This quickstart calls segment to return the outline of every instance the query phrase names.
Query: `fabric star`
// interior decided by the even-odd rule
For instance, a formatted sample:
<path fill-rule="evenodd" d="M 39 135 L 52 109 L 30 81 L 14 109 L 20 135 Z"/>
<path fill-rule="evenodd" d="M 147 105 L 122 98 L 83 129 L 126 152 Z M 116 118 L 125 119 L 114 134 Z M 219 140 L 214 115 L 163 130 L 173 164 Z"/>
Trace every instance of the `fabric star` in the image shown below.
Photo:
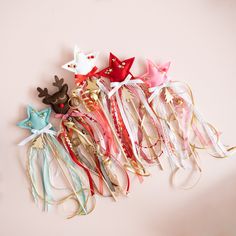
<path fill-rule="evenodd" d="M 85 53 L 80 51 L 78 47 L 76 46 L 74 49 L 74 59 L 71 61 L 62 66 L 62 68 L 63 68 L 74 73 L 74 74 L 85 75 L 92 71 L 92 70 L 95 66 L 95 63 L 98 56 L 98 53 L 96 52 L 85 54 Z"/>
<path fill-rule="evenodd" d="M 160 86 L 165 83 L 168 79 L 167 73 L 170 65 L 170 62 L 165 63 L 156 65 L 152 62 L 149 60 L 147 60 L 147 66 L 146 64 L 147 70 L 147 72 L 143 75 L 140 78 L 144 80 L 149 86 L 150 87 L 155 87 Z"/>
<path fill-rule="evenodd" d="M 110 79 L 111 82 L 122 82 L 130 73 L 130 69 L 133 63 L 135 58 L 130 58 L 123 61 L 120 61 L 116 56 L 111 53 L 110 52 L 109 63 L 109 67 L 108 67 L 97 73 L 100 76 L 102 76 Z"/>
<path fill-rule="evenodd" d="M 90 90 L 91 91 L 98 90 L 98 86 L 96 82 L 96 80 L 87 80 L 87 85 L 86 89 Z"/>
<path fill-rule="evenodd" d="M 49 123 L 49 119 L 51 111 L 51 108 L 47 108 L 40 111 L 36 111 L 33 107 L 29 106 L 27 106 L 27 113 L 28 117 L 25 120 L 21 121 L 17 124 L 19 127 L 28 129 L 32 131 L 33 130 L 40 130 L 47 126 Z"/>

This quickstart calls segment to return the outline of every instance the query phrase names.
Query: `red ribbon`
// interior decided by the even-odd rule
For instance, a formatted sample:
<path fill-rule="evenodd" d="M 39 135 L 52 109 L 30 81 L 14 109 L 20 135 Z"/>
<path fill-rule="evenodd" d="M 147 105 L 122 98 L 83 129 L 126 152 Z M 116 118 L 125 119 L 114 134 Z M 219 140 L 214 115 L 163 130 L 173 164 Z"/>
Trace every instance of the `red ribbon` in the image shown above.
<path fill-rule="evenodd" d="M 67 142 L 68 141 L 65 141 L 65 145 L 73 161 L 80 167 L 84 170 L 87 175 L 89 182 L 91 195 L 93 196 L 95 193 L 93 182 L 93 181 L 92 177 L 88 168 L 87 168 L 81 163 L 80 162 L 77 158 L 75 154 Z M 58 137 L 61 142 L 62 142 L 61 136 L 64 136 L 65 130 L 63 133 L 59 134 L 59 137 Z M 63 123 L 62 126 L 64 130 L 65 128 L 65 127 Z"/>
<path fill-rule="evenodd" d="M 75 74 L 75 82 L 76 84 L 80 84 L 84 81 L 89 77 L 92 77 L 94 75 L 98 68 L 96 66 L 94 67 L 93 68 L 90 72 L 85 75 L 77 74 Z"/>

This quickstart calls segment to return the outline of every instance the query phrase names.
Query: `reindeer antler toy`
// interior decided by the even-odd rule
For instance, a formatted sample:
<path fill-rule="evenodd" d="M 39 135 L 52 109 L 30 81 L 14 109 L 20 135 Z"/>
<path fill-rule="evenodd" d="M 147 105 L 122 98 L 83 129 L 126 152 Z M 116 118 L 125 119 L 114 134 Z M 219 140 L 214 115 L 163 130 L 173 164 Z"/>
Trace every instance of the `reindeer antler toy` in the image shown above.
<path fill-rule="evenodd" d="M 68 85 L 66 84 L 62 84 L 64 83 L 64 79 L 63 78 L 59 79 L 58 76 L 55 75 L 55 81 L 52 85 L 58 88 L 58 91 L 54 93 L 51 96 L 48 92 L 48 89 L 46 88 L 43 89 L 39 87 L 37 89 L 39 93 L 38 97 L 44 97 L 44 99 L 42 101 L 44 104 L 51 105 L 52 108 L 56 113 L 61 114 L 65 114 L 68 112 L 69 108 L 69 103 L 68 105 L 69 97 L 67 93 L 68 91 Z"/>

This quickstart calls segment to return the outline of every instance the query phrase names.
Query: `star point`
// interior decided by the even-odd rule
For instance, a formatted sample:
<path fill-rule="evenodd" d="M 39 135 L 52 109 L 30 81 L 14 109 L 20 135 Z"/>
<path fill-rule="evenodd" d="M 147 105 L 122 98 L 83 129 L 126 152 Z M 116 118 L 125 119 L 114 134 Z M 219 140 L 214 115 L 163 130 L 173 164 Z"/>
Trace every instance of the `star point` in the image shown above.
<path fill-rule="evenodd" d="M 27 106 L 27 118 L 21 121 L 17 124 L 19 127 L 31 130 L 40 130 L 42 129 L 49 124 L 49 119 L 51 111 L 51 108 L 47 108 L 40 111 L 35 110 L 31 105 Z"/>
<path fill-rule="evenodd" d="M 110 79 L 111 82 L 120 82 L 124 80 L 130 73 L 130 69 L 133 63 L 135 58 L 133 57 L 122 61 L 115 56 L 114 54 L 110 53 L 109 62 L 109 66 L 106 68 L 97 73 L 100 76 L 102 76 Z"/>
<path fill-rule="evenodd" d="M 97 52 L 93 52 L 88 54 L 86 54 L 80 50 L 77 46 L 75 46 L 74 51 L 74 59 L 71 61 L 63 65 L 62 68 L 72 72 L 77 75 L 85 75 L 92 71 L 92 70 L 95 66 L 95 63 L 98 56 L 98 54 Z"/>
<path fill-rule="evenodd" d="M 146 68 L 146 73 L 140 77 L 151 87 L 154 87 L 159 86 L 166 82 L 168 79 L 167 73 L 169 69 L 170 63 L 171 62 L 167 62 L 162 64 L 155 65 L 152 61 L 148 60 L 147 61 Z"/>

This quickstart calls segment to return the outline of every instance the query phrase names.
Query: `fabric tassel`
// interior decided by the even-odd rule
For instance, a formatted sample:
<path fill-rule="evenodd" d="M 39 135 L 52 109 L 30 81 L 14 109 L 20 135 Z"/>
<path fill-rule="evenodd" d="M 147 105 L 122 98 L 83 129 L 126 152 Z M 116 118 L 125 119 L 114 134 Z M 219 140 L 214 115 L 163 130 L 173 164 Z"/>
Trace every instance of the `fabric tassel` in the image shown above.
<path fill-rule="evenodd" d="M 37 111 L 29 105 L 27 108 L 28 118 L 18 123 L 19 127 L 28 129 L 33 133 L 19 144 L 21 147 L 30 141 L 27 170 L 31 185 L 32 193 L 34 199 L 37 204 L 40 199 L 43 204 L 43 208 L 46 212 L 51 205 L 58 205 L 64 203 L 67 199 L 72 199 L 76 201 L 78 205 L 78 209 L 72 214 L 75 215 L 89 213 L 89 208 L 87 211 L 87 203 L 89 195 L 84 192 L 85 187 L 81 180 L 79 171 L 71 160 L 68 154 L 55 137 L 56 133 L 49 122 L 49 117 L 52 109 L 45 109 L 42 111 Z M 53 174 L 50 166 L 53 161 L 59 169 L 61 174 L 60 178 L 68 183 L 63 189 L 64 196 L 59 199 L 57 199 L 56 195 L 58 188 L 55 188 L 51 181 Z M 71 193 L 67 194 L 69 190 Z"/>
<path fill-rule="evenodd" d="M 144 151 L 140 149 L 139 143 L 140 137 L 144 137 L 139 135 L 140 129 L 139 125 L 142 121 L 135 105 L 132 102 L 133 113 L 135 113 L 136 119 L 129 119 L 134 115 L 130 113 L 131 108 L 126 101 L 132 99 L 130 94 L 132 90 L 127 89 L 130 86 L 134 86 L 138 84 L 143 82 L 142 80 L 133 78 L 133 77 L 129 71 L 134 59 L 133 57 L 122 62 L 116 57 L 112 54 L 110 54 L 110 66 L 97 73 L 98 75 L 103 77 L 98 83 L 99 86 L 102 91 L 107 94 L 107 95 L 111 105 L 110 112 L 112 116 L 114 124 L 122 127 L 122 131 L 120 134 L 122 140 L 123 146 L 125 146 L 127 153 L 127 148 L 131 149 L 128 154 L 131 159 L 129 164 L 130 164 L 129 170 L 133 169 L 135 173 L 141 176 L 145 176 L 149 175 L 145 168 L 144 169 L 143 161 L 148 159 Z M 110 90 L 107 86 L 103 78 L 107 78 L 110 80 Z M 149 139 L 147 133 L 145 136 L 152 149 L 152 145 Z M 156 151 L 153 151 L 155 158 L 157 159 Z M 120 132 L 117 130 L 118 134 Z M 119 122 L 119 124 L 115 123 Z"/>
<path fill-rule="evenodd" d="M 84 112 L 78 111 L 78 106 L 76 111 L 74 107 L 74 111 L 73 114 L 77 113 L 84 114 L 79 117 L 72 118 L 73 122 L 72 128 L 77 134 L 81 135 L 77 137 L 81 140 L 81 136 L 83 136 L 81 145 L 77 147 L 77 155 L 79 152 L 78 158 L 83 158 L 84 163 L 91 171 L 96 172 L 96 176 L 99 176 L 99 179 L 105 182 L 106 187 L 108 187 L 112 196 L 115 199 L 114 193 L 115 189 L 112 183 L 112 181 L 108 178 L 113 175 L 110 171 L 109 176 L 108 175 L 104 166 L 103 159 L 108 159 L 117 155 L 117 147 L 108 144 L 115 144 L 115 142 L 111 140 L 111 143 L 110 143 L 111 131 L 109 131 L 109 125 L 105 126 L 108 132 L 104 130 L 102 125 L 95 120 L 95 119 L 91 117 L 91 113 L 94 117 L 97 115 L 103 113 L 97 109 L 90 111 L 90 116 Z M 106 124 L 106 120 L 102 114 L 99 118 L 100 121 Z M 103 195 L 102 186 L 100 185 L 99 193 Z M 84 152 L 86 151 L 87 155 L 83 155 L 81 151 L 82 147 Z M 101 139 L 105 140 L 104 145 L 101 145 Z M 96 141 L 96 137 L 94 136 L 99 136 L 100 140 Z M 85 157 L 90 155 L 90 161 Z M 84 130 L 84 134 L 81 133 L 80 130 Z M 89 123 L 93 121 L 93 126 Z M 126 179 L 129 176 L 125 175 Z M 113 165 L 117 163 L 114 161 Z M 82 103 L 85 105 L 87 103 Z M 127 179 L 127 184 L 129 181 Z M 85 133 L 87 134 L 85 137 Z"/>
<path fill-rule="evenodd" d="M 147 66 L 147 73 L 140 77 L 149 87 L 150 96 L 149 96 L 148 100 L 157 117 L 159 117 L 160 125 L 164 139 L 164 144 L 167 150 L 167 154 L 171 161 L 177 167 L 189 168 L 192 163 L 189 158 L 192 157 L 199 170 L 201 169 L 198 159 L 197 150 L 199 148 L 208 150 L 210 149 L 214 150 L 213 156 L 221 157 L 225 157 L 229 155 L 229 153 L 225 147 L 221 142 L 218 135 L 218 132 L 212 129 L 212 126 L 205 122 L 195 108 L 192 93 L 188 86 L 183 83 L 172 81 L 169 80 L 167 73 L 170 63 L 156 66 L 152 62 L 148 61 Z"/>

